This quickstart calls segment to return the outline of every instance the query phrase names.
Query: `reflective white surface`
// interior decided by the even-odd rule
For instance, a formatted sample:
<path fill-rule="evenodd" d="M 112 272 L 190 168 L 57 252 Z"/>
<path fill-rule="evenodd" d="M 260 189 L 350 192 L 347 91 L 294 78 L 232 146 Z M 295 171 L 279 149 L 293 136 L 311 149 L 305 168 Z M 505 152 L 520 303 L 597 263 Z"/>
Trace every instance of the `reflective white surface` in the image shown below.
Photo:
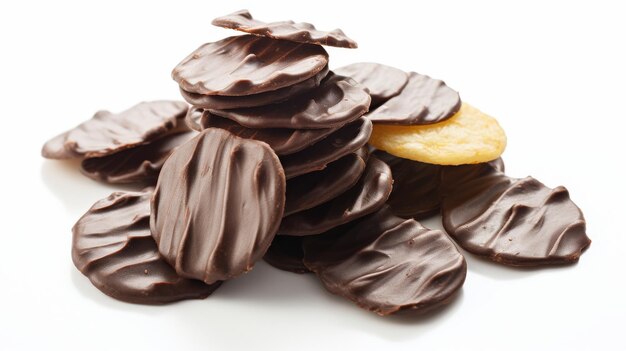
<path fill-rule="evenodd" d="M 409 5 L 387 1 L 373 5 L 360 5 L 357 12 L 338 2 L 318 3 L 265 1 L 261 4 L 205 1 L 164 4 L 117 2 L 96 5 L 83 2 L 25 2 L 0 4 L 2 134 L 0 264 L 0 350 L 146 349 L 195 350 L 255 349 L 267 350 L 433 350 L 624 349 L 623 333 L 626 308 L 624 205 L 624 139 L 625 25 L 621 8 L 598 1 L 588 4 L 529 2 L 515 6 L 497 2 L 443 2 Z M 508 173 L 513 176 L 534 176 L 549 186 L 565 185 L 587 218 L 592 245 L 576 266 L 533 270 L 507 268 L 467 255 L 469 271 L 462 292 L 447 308 L 421 317 L 394 316 L 382 319 L 326 292 L 313 276 L 285 273 L 260 262 L 250 274 L 226 283 L 207 299 L 157 307 L 133 305 L 114 300 L 97 291 L 74 267 L 70 259 L 71 225 L 96 201 L 118 188 L 94 182 L 79 174 L 76 162 L 45 161 L 39 155 L 40 146 L 49 138 L 91 116 L 98 109 L 122 110 L 141 100 L 179 97 L 176 84 L 168 77 L 171 69 L 197 46 L 235 33 L 210 26 L 211 18 L 245 7 L 260 19 L 275 20 L 290 18 L 312 22 L 324 30 L 339 27 L 359 42 L 359 50 L 329 49 L 331 68 L 357 61 L 376 61 L 440 78 L 459 91 L 463 100 L 498 118 L 510 138 L 504 157 Z M 434 227 L 441 226 L 435 218 L 424 223 Z"/>

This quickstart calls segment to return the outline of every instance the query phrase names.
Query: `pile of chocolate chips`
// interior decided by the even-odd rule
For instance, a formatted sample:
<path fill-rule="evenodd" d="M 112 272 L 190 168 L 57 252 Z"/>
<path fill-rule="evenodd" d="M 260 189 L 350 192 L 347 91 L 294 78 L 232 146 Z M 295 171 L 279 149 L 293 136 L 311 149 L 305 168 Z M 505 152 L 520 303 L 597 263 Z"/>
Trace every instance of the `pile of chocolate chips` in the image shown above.
<path fill-rule="evenodd" d="M 328 290 L 382 316 L 409 309 L 421 312 L 446 304 L 464 284 L 467 263 L 453 241 L 468 251 L 508 265 L 534 266 L 575 262 L 589 245 L 582 214 L 562 186 L 551 190 L 532 178 L 514 179 L 505 175 L 502 159 L 474 165 L 440 166 L 399 158 L 367 146 L 373 124 L 425 125 L 445 121 L 461 109 L 460 95 L 439 80 L 375 63 L 360 63 L 329 71 L 327 53 L 321 45 L 355 48 L 357 44 L 340 30 L 324 32 L 307 23 L 280 22 L 266 23 L 253 19 L 246 10 L 215 19 L 212 24 L 249 33 L 202 45 L 174 68 L 172 75 L 189 105 L 180 101 L 143 102 L 119 114 L 100 110 L 90 120 L 48 141 L 41 152 L 45 158 L 82 158 L 81 170 L 87 176 L 110 183 L 135 183 L 147 187 L 137 192 L 117 192 L 95 203 L 73 228 L 72 258 L 77 268 L 100 290 L 117 299 L 140 304 L 157 304 L 209 296 L 221 283 L 247 272 L 262 258 L 275 267 L 298 273 L 314 272 Z M 416 221 L 441 211 L 446 232 L 426 228 Z"/>

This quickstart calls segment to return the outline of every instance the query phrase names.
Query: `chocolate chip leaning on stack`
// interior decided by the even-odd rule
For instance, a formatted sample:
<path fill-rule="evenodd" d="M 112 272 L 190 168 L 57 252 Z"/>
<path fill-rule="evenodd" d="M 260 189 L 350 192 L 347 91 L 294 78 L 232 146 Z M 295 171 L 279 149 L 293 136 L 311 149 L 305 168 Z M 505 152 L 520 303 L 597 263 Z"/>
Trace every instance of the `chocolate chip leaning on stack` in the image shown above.
<path fill-rule="evenodd" d="M 120 113 L 115 114 L 108 111 L 99 111 L 92 118 L 46 142 L 42 149 L 42 154 L 45 158 L 56 159 L 82 158 L 81 169 L 82 173 L 91 178 L 110 183 L 135 183 L 154 184 L 162 165 L 173 150 L 197 133 L 189 129 L 183 122 L 189 105 L 181 101 L 153 101 L 140 103 Z"/>
<path fill-rule="evenodd" d="M 256 261 L 262 258 L 276 233 L 283 214 L 285 198 L 285 177 L 278 158 L 268 145 L 259 141 L 241 138 L 221 129 L 211 128 L 204 131 L 177 149 L 164 164 L 152 200 L 150 225 L 161 254 L 181 276 L 201 280 L 208 284 L 233 278 L 252 269 Z"/>

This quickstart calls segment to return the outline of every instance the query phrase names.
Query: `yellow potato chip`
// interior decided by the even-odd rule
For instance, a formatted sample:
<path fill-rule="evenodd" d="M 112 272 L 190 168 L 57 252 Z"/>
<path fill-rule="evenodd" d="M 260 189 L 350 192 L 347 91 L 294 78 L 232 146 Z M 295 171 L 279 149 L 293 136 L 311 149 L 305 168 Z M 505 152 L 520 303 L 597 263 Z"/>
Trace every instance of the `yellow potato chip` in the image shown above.
<path fill-rule="evenodd" d="M 407 126 L 385 125 L 375 124 L 370 140 L 372 146 L 396 156 L 427 163 L 443 165 L 449 165 L 472 164 L 490 161 L 499 157 L 505 149 L 506 143 L 506 135 L 496 120 L 468 104 L 463 103 L 459 111 L 448 120 L 431 125 Z"/>

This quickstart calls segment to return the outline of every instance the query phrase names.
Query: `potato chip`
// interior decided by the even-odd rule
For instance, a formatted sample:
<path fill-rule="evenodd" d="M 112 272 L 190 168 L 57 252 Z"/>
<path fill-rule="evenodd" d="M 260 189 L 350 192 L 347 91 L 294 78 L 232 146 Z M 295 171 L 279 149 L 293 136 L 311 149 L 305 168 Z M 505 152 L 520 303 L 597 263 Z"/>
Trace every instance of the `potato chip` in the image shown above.
<path fill-rule="evenodd" d="M 487 162 L 498 158 L 504 150 L 506 145 L 506 136 L 496 119 L 485 114 L 467 103 L 463 103 L 461 109 L 449 119 L 440 123 L 418 126 L 374 125 L 370 141 L 372 146 L 396 156 L 422 162 L 443 165 L 455 165 Z"/>

